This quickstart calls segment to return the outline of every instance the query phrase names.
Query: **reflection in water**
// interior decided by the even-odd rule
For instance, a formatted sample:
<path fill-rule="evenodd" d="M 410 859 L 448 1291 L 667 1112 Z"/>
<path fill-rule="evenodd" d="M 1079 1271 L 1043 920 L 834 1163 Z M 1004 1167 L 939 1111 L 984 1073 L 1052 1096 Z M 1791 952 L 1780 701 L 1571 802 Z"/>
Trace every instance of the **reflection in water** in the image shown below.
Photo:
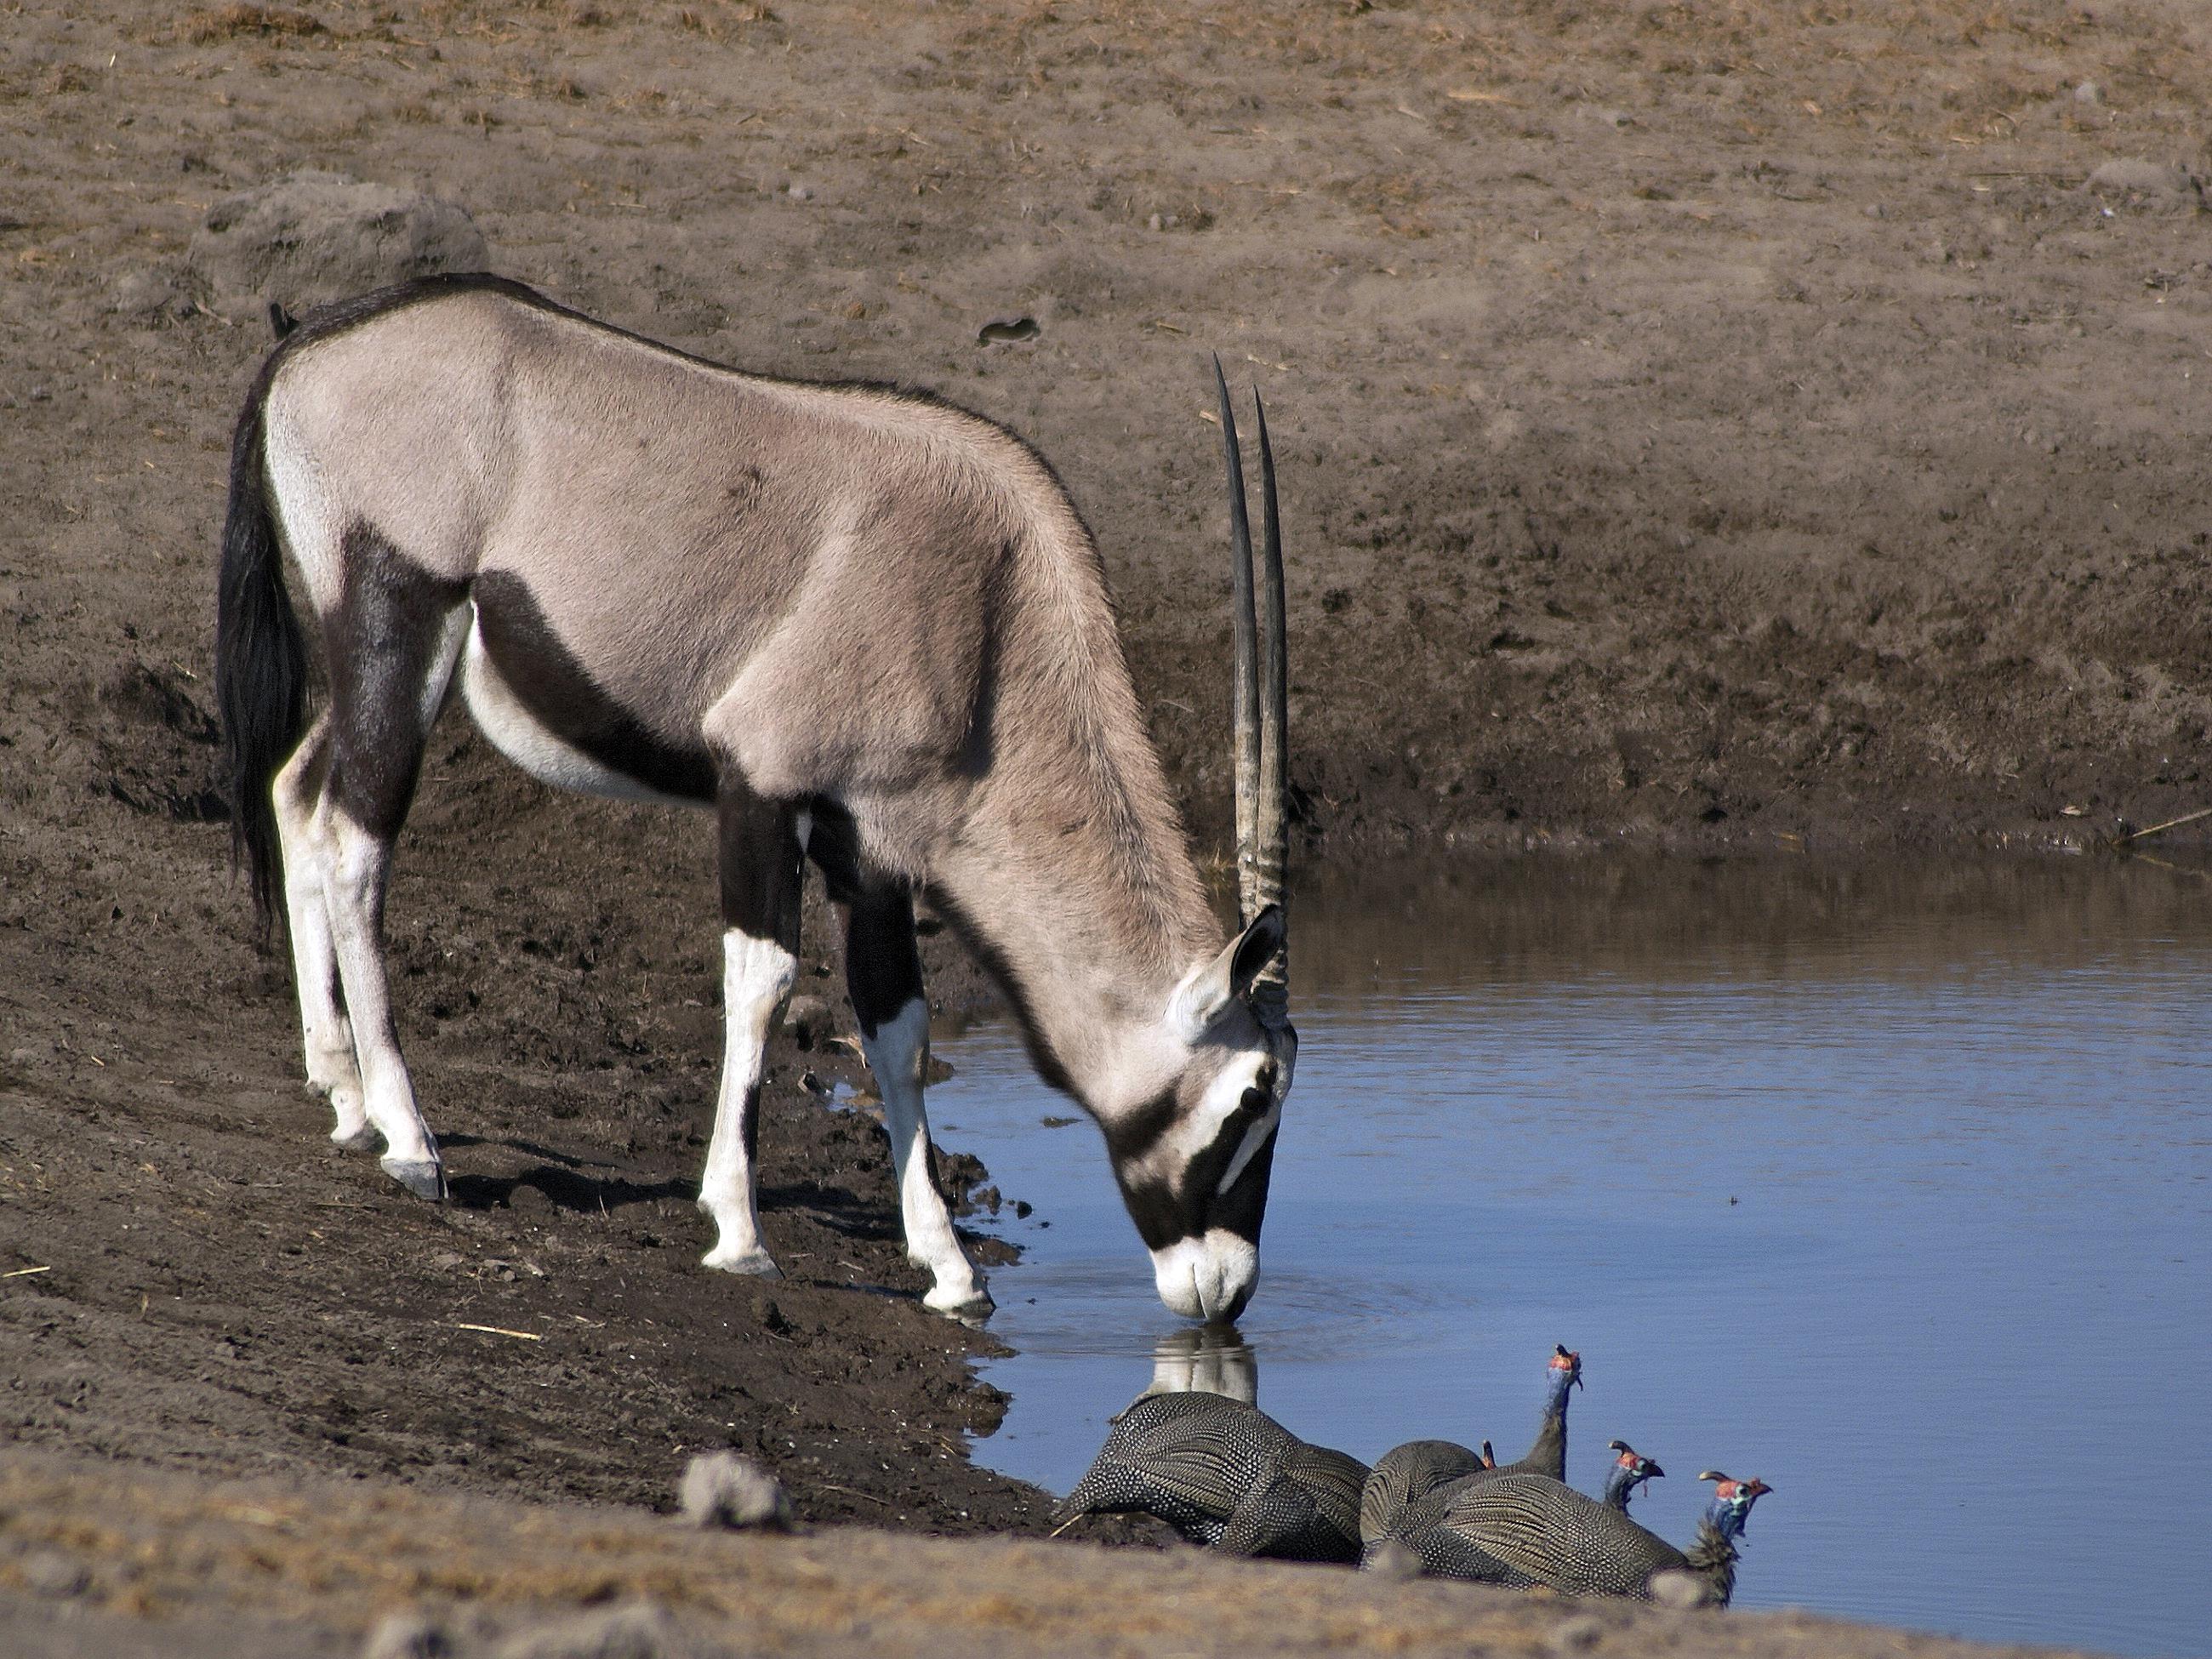
<path fill-rule="evenodd" d="M 1753 1545 L 1739 1604 L 1790 1604 L 1993 1638 L 2060 1641 L 2121 1651 L 2212 1654 L 2212 1582 L 2200 1559 L 2212 1502 L 2202 1482 L 2135 1483 L 2129 1527 L 2082 1526 L 2080 1495 L 2179 1454 L 2212 1410 L 2212 890 L 2194 877 L 2091 860 L 1896 868 L 1598 860 L 1515 862 L 1302 884 L 1296 992 L 1303 1051 L 1275 1167 L 1260 1291 L 1240 1329 L 1267 1368 L 1264 1408 L 1294 1434 L 1366 1458 L 1425 1436 L 1518 1450 L 1537 1412 L 1528 1360 L 1564 1340 L 1587 1364 L 1567 1480 L 1586 1493 L 1602 1490 L 1605 1440 L 1620 1437 L 1671 1469 L 1755 1470 L 1789 1496 Z M 1018 1351 L 986 1371 L 1014 1403 L 979 1459 L 1061 1492 L 1075 1485 L 1115 1413 L 1161 1371 L 1164 1314 L 1091 1127 L 1040 1127 L 1070 1109 L 1037 1085 L 1010 1032 L 983 1026 L 944 1048 L 959 1074 L 935 1097 L 942 1124 L 1038 1212 L 1002 1228 L 1026 1255 L 996 1275 L 996 1334 Z M 1639 1497 L 1638 1519 L 1667 1539 L 1694 1535 L 1701 1492 L 1685 1478 Z M 2158 1354 L 2157 1387 L 2129 1385 L 2115 1356 Z M 1203 1346 L 1165 1363 L 1206 1371 Z"/>
<path fill-rule="evenodd" d="M 1257 1403 L 1258 1364 L 1256 1353 L 1235 1325 L 1209 1325 L 1176 1328 L 1160 1338 L 1153 1350 L 1153 1376 L 1146 1395 L 1197 1391 L 1221 1395 L 1249 1407 Z"/>

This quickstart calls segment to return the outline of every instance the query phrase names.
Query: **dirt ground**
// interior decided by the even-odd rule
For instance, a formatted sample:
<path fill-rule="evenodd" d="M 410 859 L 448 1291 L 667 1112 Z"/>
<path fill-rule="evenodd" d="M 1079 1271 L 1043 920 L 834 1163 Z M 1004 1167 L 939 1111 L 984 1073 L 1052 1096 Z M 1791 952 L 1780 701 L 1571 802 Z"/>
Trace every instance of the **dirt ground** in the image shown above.
<path fill-rule="evenodd" d="M 809 1519 L 951 1532 L 1037 1530 L 1044 1499 L 968 1465 L 960 1437 L 998 1408 L 966 1369 L 983 1341 L 916 1306 L 878 1132 L 805 1085 L 864 1080 L 828 1032 L 780 1039 L 766 1123 L 766 1235 L 793 1278 L 769 1288 L 708 1279 L 694 1193 L 719 1045 L 709 838 L 684 816 L 550 797 L 450 723 L 436 739 L 392 902 L 395 989 L 416 1079 L 458 1176 L 453 1206 L 426 1208 L 323 1147 L 324 1109 L 303 1095 L 283 961 L 257 950 L 214 793 L 209 634 L 228 428 L 268 331 L 193 288 L 186 245 L 215 201 L 304 165 L 437 193 L 473 214 L 498 269 L 624 326 L 747 367 L 921 384 L 1015 426 L 1055 462 L 1101 537 L 1153 730 L 1202 845 L 1217 853 L 1226 810 L 1221 502 L 1202 352 L 1261 385 L 1279 438 L 1290 560 L 1296 782 L 1309 848 L 2074 844 L 2208 804 L 2212 399 L 2212 229 L 2194 173 L 2212 170 L 2212 16 L 2189 1 L 1790 0 L 1703 3 L 1279 4 L 347 3 L 189 9 L 38 1 L 0 10 L 0 1440 L 180 1471 L 663 1504 L 686 1450 L 734 1442 L 776 1465 Z M 809 916 L 809 988 L 840 1005 L 833 934 Z M 948 1018 L 981 994 L 939 938 L 929 943 Z M 981 326 L 1030 317 L 1033 339 L 984 343 Z"/>
<path fill-rule="evenodd" d="M 362 1631 L 376 1630 L 386 1659 L 440 1651 L 455 1659 L 677 1659 L 677 1656 L 1001 1656 L 1313 1655 L 1360 1650 L 1403 1655 L 1692 1654 L 1723 1659 L 1992 1659 L 2051 1650 L 1992 1649 L 1790 1615 L 1665 1612 L 1627 1603 L 1575 1603 L 1459 1583 L 1390 1583 L 1337 1570 L 1226 1560 L 1182 1547 L 1163 1555 L 1025 1540 L 928 1540 L 849 1528 L 795 1537 L 708 1534 L 635 1511 L 385 1490 L 366 1502 L 325 1480 L 210 1484 L 176 1475 L 0 1451 L 0 1625 L 19 1659 L 94 1654 L 111 1659 L 289 1659 L 363 1652 Z M 442 1648 L 398 1646 L 401 1632 L 441 1639 Z"/>

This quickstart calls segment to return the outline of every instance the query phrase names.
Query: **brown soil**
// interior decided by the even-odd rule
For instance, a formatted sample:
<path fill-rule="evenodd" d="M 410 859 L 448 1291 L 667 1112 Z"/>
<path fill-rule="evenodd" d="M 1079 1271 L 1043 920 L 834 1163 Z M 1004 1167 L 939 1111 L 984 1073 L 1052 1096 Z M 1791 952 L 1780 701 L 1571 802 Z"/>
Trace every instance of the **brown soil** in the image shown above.
<path fill-rule="evenodd" d="M 1158 1554 L 1022 1540 L 932 1540 L 848 1528 L 799 1538 L 702 1533 L 633 1510 L 342 1487 L 328 1481 L 222 1483 L 0 1451 L 0 1628 L 18 1659 L 290 1659 L 366 1651 L 399 1657 L 424 1651 L 394 1638 L 434 1632 L 452 1659 L 707 1659 L 707 1656 L 1119 1656 L 1387 1653 L 1418 1659 L 1449 1655 L 1676 1654 L 1778 1659 L 2027 1659 L 2051 1650 L 1992 1649 L 1785 1614 L 1668 1613 L 1627 1603 L 1575 1603 L 1459 1583 L 1397 1583 L 1331 1570 L 1220 1559 L 1189 1548 Z"/>
<path fill-rule="evenodd" d="M 959 1531 L 1034 1528 L 1039 1496 L 969 1467 L 959 1436 L 994 1409 L 967 1382 L 974 1339 L 915 1305 L 879 1136 L 861 1117 L 817 1109 L 799 1075 L 854 1076 L 842 1050 L 779 1048 L 766 1153 L 767 1235 L 793 1278 L 769 1290 L 708 1278 L 692 1194 L 718 1058 L 708 837 L 693 819 L 547 795 L 448 725 L 438 738 L 392 899 L 394 980 L 411 1060 L 459 1179 L 453 1206 L 430 1210 L 322 1148 L 323 1109 L 302 1096 L 282 961 L 256 952 L 211 785 L 208 623 L 229 424 L 266 332 L 191 304 L 185 245 L 215 198 L 308 164 L 461 200 L 507 271 L 611 321 L 749 367 L 915 381 L 1012 423 L 1054 459 L 1102 538 L 1156 737 L 1206 845 L 1224 817 L 1220 489 L 1200 352 L 1261 384 L 1280 440 L 1291 557 L 1297 786 L 1317 845 L 2075 841 L 2201 805 L 2212 652 L 2194 621 L 2212 600 L 2208 222 L 2197 191 L 2086 186 L 2111 158 L 2206 165 L 2212 25 L 2190 0 L 1601 5 L 1029 5 L 341 3 L 180 10 L 38 0 L 0 28 L 0 1272 L 51 1268 L 0 1282 L 0 1435 L 28 1444 L 230 1474 L 274 1470 L 654 1504 L 688 1449 L 735 1441 L 778 1465 L 809 1517 Z M 957 1013 L 975 988 L 935 940 L 939 987 Z M 981 324 L 1021 314 L 1036 338 L 983 344 Z"/>

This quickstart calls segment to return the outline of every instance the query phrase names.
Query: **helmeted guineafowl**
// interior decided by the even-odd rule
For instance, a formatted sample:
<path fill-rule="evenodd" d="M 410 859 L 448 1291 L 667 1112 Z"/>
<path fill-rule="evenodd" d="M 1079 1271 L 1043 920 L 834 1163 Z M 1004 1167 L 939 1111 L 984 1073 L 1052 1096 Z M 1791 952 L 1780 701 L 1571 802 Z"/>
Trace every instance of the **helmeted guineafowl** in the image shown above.
<path fill-rule="evenodd" d="M 1725 1606 L 1732 1595 L 1737 1553 L 1735 1540 L 1743 1532 L 1752 1504 L 1769 1489 L 1761 1480 L 1738 1481 L 1707 1471 L 1718 1485 L 1689 1551 L 1681 1551 L 1627 1518 L 1623 1510 L 1591 1500 L 1547 1476 L 1510 1474 L 1467 1486 L 1454 1496 L 1433 1534 L 1406 1539 L 1431 1572 L 1511 1584 L 1540 1584 L 1563 1594 L 1600 1594 L 1650 1599 L 1656 1579 L 1679 1573 L 1688 1582 L 1688 1601 Z"/>
<path fill-rule="evenodd" d="M 1637 1453 L 1628 1443 L 1617 1438 L 1608 1441 L 1607 1447 L 1619 1455 L 1608 1469 L 1602 1501 L 1626 1514 L 1637 1486 L 1653 1478 L 1663 1478 L 1664 1471 L 1656 1462 Z"/>
<path fill-rule="evenodd" d="M 1359 1531 L 1364 1546 L 1384 1537 L 1409 1504 L 1442 1486 L 1490 1466 L 1479 1453 L 1447 1440 L 1425 1439 L 1406 1443 L 1387 1451 L 1372 1467 L 1359 1498 Z"/>
<path fill-rule="evenodd" d="M 1123 1412 L 1085 1476 L 1054 1513 L 1065 1523 L 1085 1513 L 1141 1512 L 1157 1516 L 1191 1540 L 1231 1553 L 1279 1559 L 1347 1562 L 1358 1559 L 1358 1507 L 1366 1467 L 1339 1450 L 1307 1444 L 1256 1409 L 1210 1393 L 1146 1395 Z"/>
<path fill-rule="evenodd" d="M 1546 1405 L 1537 1436 L 1526 1457 L 1500 1469 L 1485 1440 L 1480 1455 L 1445 1440 L 1415 1441 L 1394 1449 L 1377 1462 L 1361 1497 L 1360 1528 L 1363 1548 L 1370 1548 L 1388 1536 L 1403 1536 L 1433 1525 L 1442 1514 L 1443 1494 L 1464 1482 L 1507 1473 L 1538 1473 L 1565 1480 L 1567 1401 L 1571 1388 L 1581 1385 L 1580 1355 L 1557 1344 L 1546 1366 Z"/>

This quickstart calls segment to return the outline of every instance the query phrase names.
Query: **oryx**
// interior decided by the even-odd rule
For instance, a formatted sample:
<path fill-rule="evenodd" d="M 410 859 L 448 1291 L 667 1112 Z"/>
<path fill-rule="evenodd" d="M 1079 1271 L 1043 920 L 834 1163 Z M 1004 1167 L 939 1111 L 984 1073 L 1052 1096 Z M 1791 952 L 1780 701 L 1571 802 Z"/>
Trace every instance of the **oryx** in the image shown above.
<path fill-rule="evenodd" d="M 911 1259 L 933 1273 L 929 1307 L 971 1317 L 991 1308 L 933 1180 L 922 1097 L 928 1035 L 912 905 L 922 891 L 998 979 L 1044 1075 L 1094 1115 L 1167 1306 L 1186 1316 L 1232 1319 L 1252 1294 L 1274 1138 L 1296 1053 L 1282 996 L 1285 726 L 1281 568 L 1271 460 L 1261 426 L 1266 530 L 1256 600 L 1233 416 L 1216 368 L 1232 494 L 1241 932 L 1223 941 L 1139 716 L 1092 537 L 1048 465 L 1000 426 L 928 396 L 873 385 L 805 383 L 731 370 L 587 319 L 510 281 L 476 275 L 412 283 L 320 311 L 285 337 L 261 367 L 236 428 L 221 574 L 216 659 L 237 836 L 264 916 L 280 901 L 289 926 L 310 1086 L 330 1096 L 341 1146 L 383 1146 L 382 1169 L 419 1195 L 441 1197 L 445 1174 L 396 1042 L 380 940 L 388 867 L 431 726 L 453 684 L 490 743 L 538 779 L 585 791 L 709 807 L 717 814 L 728 1047 L 699 1201 L 719 1229 L 706 1266 L 773 1276 L 754 1201 L 757 1103 L 767 1035 L 794 984 L 803 861 L 811 856 L 845 915 L 848 979 L 866 1056 L 882 1092 Z M 309 713 L 310 639 L 327 688 Z M 288 562 L 301 592 L 305 635 L 287 589 Z"/>

